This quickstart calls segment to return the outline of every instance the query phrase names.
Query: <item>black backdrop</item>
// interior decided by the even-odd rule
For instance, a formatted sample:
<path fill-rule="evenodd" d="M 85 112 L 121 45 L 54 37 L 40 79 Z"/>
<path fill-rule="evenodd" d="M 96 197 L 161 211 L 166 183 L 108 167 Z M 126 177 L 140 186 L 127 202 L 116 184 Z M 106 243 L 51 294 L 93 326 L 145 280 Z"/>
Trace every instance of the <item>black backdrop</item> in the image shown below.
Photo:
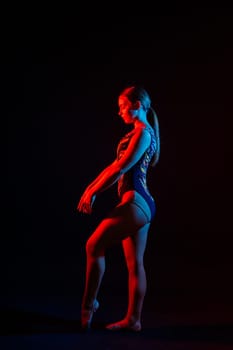
<path fill-rule="evenodd" d="M 45 297 L 51 296 L 51 300 L 57 296 L 79 301 L 83 286 L 85 259 L 85 242 L 92 230 L 108 209 L 116 203 L 116 187 L 102 194 L 96 201 L 94 213 L 87 217 L 76 212 L 76 205 L 85 187 L 115 156 L 115 148 L 119 139 L 128 130 L 117 115 L 117 99 L 119 91 L 128 83 L 142 83 L 149 92 L 160 120 L 161 142 L 161 158 L 157 168 L 150 172 L 148 182 L 157 202 L 157 215 L 151 227 L 145 259 L 148 276 L 148 308 L 152 298 L 166 295 L 169 301 L 188 300 L 187 305 L 197 305 L 196 300 L 206 307 L 211 304 L 224 306 L 227 311 L 231 305 L 232 243 L 231 207 L 232 183 L 232 106 L 232 18 L 227 9 L 212 8 L 204 9 L 198 8 L 182 13 L 178 11 L 170 14 L 152 15 L 107 16 L 101 21 L 65 13 L 55 17 L 45 16 L 36 18 L 31 15 L 26 19 L 12 19 L 5 28 L 5 61 L 2 65 L 4 87 L 3 100 L 3 119 L 8 121 L 7 146 L 7 181 L 2 183 L 4 217 L 6 224 L 2 234 L 2 303 L 21 305 L 32 299 L 32 309 Z M 117 246 L 107 256 L 107 270 L 101 293 L 125 295 L 126 273 L 121 251 Z M 58 305 L 55 312 L 61 312 Z"/>

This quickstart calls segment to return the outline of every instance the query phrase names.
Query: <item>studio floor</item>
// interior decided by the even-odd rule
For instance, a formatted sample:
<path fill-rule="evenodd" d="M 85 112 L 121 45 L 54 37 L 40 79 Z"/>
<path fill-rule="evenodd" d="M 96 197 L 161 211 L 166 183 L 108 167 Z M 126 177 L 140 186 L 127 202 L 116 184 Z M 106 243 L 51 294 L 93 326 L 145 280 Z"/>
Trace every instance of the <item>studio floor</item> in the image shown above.
<path fill-rule="evenodd" d="M 141 332 L 129 332 L 109 331 L 105 329 L 105 324 L 119 319 L 125 307 L 125 302 L 120 298 L 113 305 L 110 299 L 106 301 L 94 316 L 92 329 L 87 332 L 80 331 L 80 321 L 78 315 L 78 305 L 71 297 L 67 303 L 67 298 L 51 298 L 38 299 L 37 303 L 33 306 L 36 299 L 24 301 L 20 308 L 18 304 L 5 307 L 1 306 L 1 317 L 2 321 L 0 343 L 0 350 L 23 349 L 43 350 L 62 349 L 71 350 L 75 349 L 79 350 L 100 349 L 106 350 L 125 349 L 142 350 L 140 349 L 191 350 L 201 349 L 216 350 L 233 349 L 233 320 L 232 307 L 228 308 L 223 305 L 213 303 L 206 308 L 197 304 L 191 308 L 178 306 L 185 304 L 178 303 L 176 308 L 171 302 L 166 304 L 167 308 L 156 307 L 151 300 L 146 300 L 143 316 L 143 328 Z"/>

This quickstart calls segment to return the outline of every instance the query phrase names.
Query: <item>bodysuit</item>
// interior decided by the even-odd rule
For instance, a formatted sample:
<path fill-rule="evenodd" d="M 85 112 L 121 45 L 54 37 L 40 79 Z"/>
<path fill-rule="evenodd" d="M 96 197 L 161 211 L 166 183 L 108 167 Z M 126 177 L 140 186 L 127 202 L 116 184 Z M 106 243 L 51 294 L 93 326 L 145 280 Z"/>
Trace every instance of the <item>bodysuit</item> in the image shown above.
<path fill-rule="evenodd" d="M 149 206 L 151 211 L 151 219 L 154 217 L 156 209 L 155 202 L 147 187 L 147 172 L 149 164 L 155 152 L 156 148 L 156 141 L 153 129 L 150 127 L 146 127 L 146 129 L 151 135 L 151 141 L 150 145 L 136 164 L 120 177 L 118 181 L 118 194 L 120 199 L 124 193 L 131 190 L 136 191 L 145 199 Z M 126 150 L 131 139 L 134 133 L 134 130 L 125 135 L 120 141 L 117 148 L 117 159 L 119 160 L 123 155 Z"/>

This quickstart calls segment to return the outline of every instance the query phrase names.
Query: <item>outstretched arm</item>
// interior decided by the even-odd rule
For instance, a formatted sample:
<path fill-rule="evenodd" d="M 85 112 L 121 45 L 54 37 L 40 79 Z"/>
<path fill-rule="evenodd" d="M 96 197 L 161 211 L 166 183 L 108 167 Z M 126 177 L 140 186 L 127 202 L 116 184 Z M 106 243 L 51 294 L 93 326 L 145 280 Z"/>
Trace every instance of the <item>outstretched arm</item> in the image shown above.
<path fill-rule="evenodd" d="M 103 170 L 94 180 L 90 185 L 88 185 L 81 198 L 79 202 L 77 207 L 78 211 L 90 214 L 92 210 L 92 207 L 96 197 L 96 195 L 104 191 L 111 186 L 118 180 L 121 175 L 121 172 L 118 173 L 116 168 L 114 164 L 116 161 L 110 165 Z"/>
<path fill-rule="evenodd" d="M 127 149 L 122 157 L 118 160 L 116 160 L 101 172 L 93 182 L 87 187 L 82 196 L 77 207 L 78 210 L 85 213 L 91 213 L 92 207 L 97 194 L 104 191 L 115 183 L 119 180 L 120 176 L 130 169 L 141 157 L 150 144 L 151 138 L 150 134 L 143 128 L 137 128 L 132 138 L 131 139 Z"/>
<path fill-rule="evenodd" d="M 104 169 L 92 182 L 87 186 L 88 191 L 89 190 L 95 186 L 100 180 L 108 174 L 110 170 L 113 166 L 113 163 L 111 164 Z M 102 191 L 106 190 L 103 187 Z"/>

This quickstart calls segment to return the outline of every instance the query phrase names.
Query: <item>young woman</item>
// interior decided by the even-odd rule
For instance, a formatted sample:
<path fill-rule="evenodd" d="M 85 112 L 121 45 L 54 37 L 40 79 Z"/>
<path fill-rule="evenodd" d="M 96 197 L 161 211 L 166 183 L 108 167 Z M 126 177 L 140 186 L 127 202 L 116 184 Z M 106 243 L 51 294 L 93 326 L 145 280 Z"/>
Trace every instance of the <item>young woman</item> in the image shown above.
<path fill-rule="evenodd" d="M 81 319 L 81 325 L 84 330 L 90 328 L 93 314 L 99 307 L 97 297 L 105 269 L 105 251 L 112 245 L 121 242 L 123 249 L 128 271 L 128 308 L 125 317 L 120 321 L 105 326 L 109 330 L 118 330 L 125 329 L 135 331 L 140 331 L 142 327 L 141 322 L 141 316 L 147 283 L 143 260 L 150 225 L 155 215 L 156 209 L 155 202 L 147 186 L 147 172 L 149 165 L 155 166 L 159 160 L 160 152 L 160 142 L 158 118 L 151 104 L 150 96 L 143 87 L 131 86 L 124 89 L 118 97 L 119 115 L 126 124 L 131 124 L 133 129 L 120 140 L 117 148 L 116 159 L 99 174 L 83 193 L 77 207 L 78 211 L 88 214 L 92 213 L 92 207 L 97 195 L 116 183 L 118 187 L 119 202 L 113 210 L 102 221 L 91 235 L 86 244 L 86 255 L 87 259 L 85 287 L 82 300 Z"/>

